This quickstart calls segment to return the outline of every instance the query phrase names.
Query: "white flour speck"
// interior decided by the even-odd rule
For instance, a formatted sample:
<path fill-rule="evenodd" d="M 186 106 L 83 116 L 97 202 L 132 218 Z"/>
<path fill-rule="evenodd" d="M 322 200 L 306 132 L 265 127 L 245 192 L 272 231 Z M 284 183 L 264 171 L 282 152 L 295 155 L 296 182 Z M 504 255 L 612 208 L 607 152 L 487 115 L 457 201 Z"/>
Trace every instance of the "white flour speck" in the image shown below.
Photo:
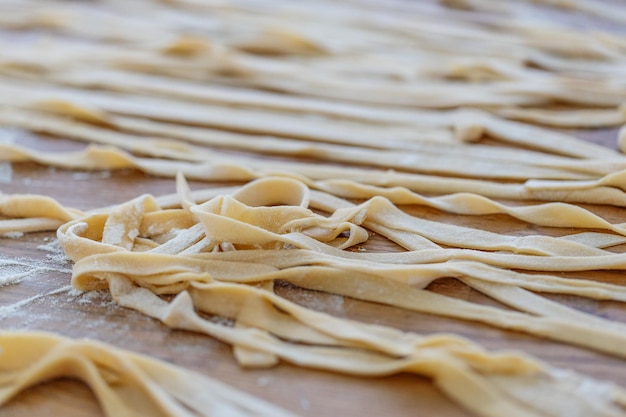
<path fill-rule="evenodd" d="M 62 269 L 67 270 L 67 265 L 69 261 L 59 243 L 57 239 L 54 239 L 46 244 L 37 246 L 37 249 L 43 251 L 48 252 L 46 258 L 54 264 L 61 267 L 66 267 Z M 43 240 L 46 241 L 47 238 Z"/>
<path fill-rule="evenodd" d="M 311 407 L 311 403 L 308 399 L 304 398 L 300 398 L 299 402 L 300 408 L 304 410 L 307 410 Z"/>
<path fill-rule="evenodd" d="M 261 387 L 264 387 L 269 385 L 272 379 L 272 378 L 268 376 L 263 376 L 265 377 L 261 377 L 257 378 L 257 385 Z"/>
<path fill-rule="evenodd" d="M 2 237 L 14 239 L 16 239 L 20 238 L 24 236 L 24 234 L 23 232 L 13 231 L 11 232 L 7 232 L 3 234 L 2 233 Z"/>
<path fill-rule="evenodd" d="M 43 294 L 38 294 L 28 298 L 12 304 L 5 306 L 0 306 L 0 319 L 5 318 L 16 313 L 18 311 L 23 307 L 39 299 L 52 295 L 54 295 L 70 291 L 72 289 L 71 286 L 66 286 L 51 291 Z"/>
<path fill-rule="evenodd" d="M 28 265 L 4 259 L 0 259 L 0 286 L 3 286 L 17 283 L 27 277 L 34 272 L 32 267 Z"/>

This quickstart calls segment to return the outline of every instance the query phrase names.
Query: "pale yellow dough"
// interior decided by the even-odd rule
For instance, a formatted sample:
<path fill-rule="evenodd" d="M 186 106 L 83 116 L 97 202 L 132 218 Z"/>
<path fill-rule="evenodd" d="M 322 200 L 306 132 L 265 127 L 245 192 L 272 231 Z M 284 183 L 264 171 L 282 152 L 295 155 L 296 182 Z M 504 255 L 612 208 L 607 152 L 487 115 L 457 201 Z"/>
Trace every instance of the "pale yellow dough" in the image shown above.
<path fill-rule="evenodd" d="M 161 210 L 152 197 L 144 196 L 105 213 L 96 214 L 68 223 L 59 229 L 59 239 L 68 256 L 76 262 L 72 284 L 82 290 L 108 288 L 119 305 L 137 309 L 173 327 L 201 332 L 216 337 L 246 352 L 259 351 L 262 356 L 240 354 L 236 357 L 248 366 L 273 365 L 279 358 L 299 365 L 362 375 L 382 375 L 403 371 L 430 376 L 449 395 L 480 415 L 498 415 L 504 412 L 516 415 L 543 415 L 538 411 L 493 395 L 492 377 L 505 372 L 513 382 L 543 368 L 522 357 L 481 354 L 477 347 L 453 336 L 420 336 L 340 319 L 300 307 L 269 292 L 246 284 L 282 278 L 300 286 L 426 312 L 485 322 L 587 347 L 624 357 L 621 325 L 575 311 L 527 292 L 520 287 L 614 299 L 626 299 L 621 287 L 546 276 L 530 276 L 471 263 L 401 264 L 394 254 L 362 254 L 340 251 L 365 239 L 353 218 L 339 210 L 329 218 L 312 213 L 306 206 L 316 200 L 303 183 L 287 178 L 272 178 L 256 181 L 228 195 L 219 195 L 198 206 L 183 180 L 179 178 L 181 209 Z M 470 285 L 530 314 L 510 312 L 460 301 L 419 289 L 440 276 L 457 276 Z M 225 327 L 201 318 L 196 311 L 235 319 L 239 326 Z M 369 220 L 392 229 L 393 216 L 389 214 Z M 165 243 L 158 238 L 169 230 L 171 219 L 176 219 L 176 232 Z M 158 294 L 178 294 L 171 304 L 161 299 Z M 548 389 L 561 390 L 560 382 L 553 381 Z M 481 407 L 487 397 L 495 409 Z M 560 404 L 551 401 L 549 407 L 559 410 Z M 350 231 L 348 239 L 341 237 L 341 231 Z M 385 213 L 383 205 L 371 211 Z M 499 380 L 505 392 L 510 384 Z M 360 223 L 370 216 L 359 214 Z"/>
<path fill-rule="evenodd" d="M 35 332 L 4 332 L 0 333 L 0 405 L 4 404 L 21 391 L 41 383 L 61 378 L 73 378 L 84 382 L 94 393 L 106 416 L 111 417 L 148 415 L 158 417 L 242 417 L 265 416 L 295 417 L 295 415 L 209 377 L 145 356 L 122 350 L 96 341 L 84 340 L 73 340 L 52 334 Z"/>

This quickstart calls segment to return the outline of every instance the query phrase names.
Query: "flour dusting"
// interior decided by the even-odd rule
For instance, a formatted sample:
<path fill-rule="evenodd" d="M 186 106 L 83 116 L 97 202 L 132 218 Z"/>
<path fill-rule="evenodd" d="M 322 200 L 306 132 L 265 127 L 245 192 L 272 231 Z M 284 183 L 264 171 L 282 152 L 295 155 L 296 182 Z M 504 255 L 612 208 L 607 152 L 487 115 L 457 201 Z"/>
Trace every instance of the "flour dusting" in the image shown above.
<path fill-rule="evenodd" d="M 59 270 L 70 272 L 72 271 L 68 269 L 69 260 L 66 256 L 57 239 L 50 240 L 47 238 L 43 240 L 48 243 L 40 245 L 36 249 L 47 252 L 46 259 L 50 261 L 53 264 L 60 268 Z"/>
<path fill-rule="evenodd" d="M 31 273 L 36 272 L 32 266 L 27 264 L 15 261 L 10 259 L 6 259 L 0 258 L 0 286 L 3 286 L 17 283 L 30 275 Z"/>
<path fill-rule="evenodd" d="M 3 237 L 13 239 L 18 239 L 24 236 L 24 233 L 22 232 L 17 231 L 13 231 L 11 232 L 7 232 L 1 235 Z"/>
<path fill-rule="evenodd" d="M 42 298 L 70 291 L 72 289 L 71 286 L 65 286 L 46 293 L 41 294 L 37 294 L 28 298 L 6 306 L 0 306 L 0 319 L 8 317 L 14 315 L 22 308 Z"/>

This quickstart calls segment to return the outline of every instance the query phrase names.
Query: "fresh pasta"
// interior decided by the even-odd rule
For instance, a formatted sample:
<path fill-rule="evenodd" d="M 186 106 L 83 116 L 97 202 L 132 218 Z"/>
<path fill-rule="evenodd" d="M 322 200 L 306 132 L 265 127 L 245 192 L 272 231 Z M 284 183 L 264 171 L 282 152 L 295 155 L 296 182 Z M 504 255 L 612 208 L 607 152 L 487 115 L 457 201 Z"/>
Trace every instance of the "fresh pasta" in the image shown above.
<path fill-rule="evenodd" d="M 275 290 L 281 283 L 399 309 L 486 325 L 626 359 L 626 324 L 576 309 L 545 296 L 551 294 L 624 303 L 626 291 L 621 282 L 586 279 L 576 273 L 625 270 L 626 224 L 593 208 L 603 204 L 619 211 L 626 205 L 624 131 L 610 148 L 555 128 L 618 128 L 626 122 L 624 81 L 626 40 L 619 31 L 589 32 L 563 22 L 542 19 L 538 10 L 567 14 L 567 9 L 618 24 L 624 20 L 623 7 L 610 8 L 584 0 L 535 2 L 478 0 L 408 2 L 360 0 L 294 2 L 101 0 L 96 3 L 49 0 L 7 0 L 0 3 L 0 127 L 36 134 L 40 141 L 0 141 L 0 161 L 12 164 L 34 163 L 60 170 L 131 171 L 172 180 L 173 195 L 141 194 L 102 208 L 96 203 L 77 209 L 8 183 L 9 192 L 0 193 L 0 235 L 19 239 L 22 233 L 54 231 L 65 255 L 72 261 L 71 285 L 79 291 L 106 290 L 118 306 L 135 310 L 173 329 L 193 332 L 228 343 L 239 366 L 267 369 L 280 363 L 367 378 L 407 373 L 429 378 L 444 394 L 471 413 L 485 417 L 626 416 L 626 393 L 618 385 L 559 368 L 520 351 L 487 349 L 465 337 L 441 331 L 424 334 L 334 316 L 293 302 Z M 1 331 L 0 336 L 0 406 L 28 387 L 56 378 L 74 377 L 89 385 L 107 416 L 143 414 L 176 417 L 219 415 L 288 416 L 292 414 L 207 377 L 95 341 L 73 340 L 47 333 Z M 503 306 L 484 304 L 432 291 L 430 285 L 451 277 Z M 484 230 L 470 220 L 498 214 L 530 226 L 527 233 Z M 463 225 L 420 216 L 416 207 L 471 219 Z M 372 236 L 385 242 L 391 250 L 373 250 Z M 189 187 L 188 179 L 209 185 Z"/>

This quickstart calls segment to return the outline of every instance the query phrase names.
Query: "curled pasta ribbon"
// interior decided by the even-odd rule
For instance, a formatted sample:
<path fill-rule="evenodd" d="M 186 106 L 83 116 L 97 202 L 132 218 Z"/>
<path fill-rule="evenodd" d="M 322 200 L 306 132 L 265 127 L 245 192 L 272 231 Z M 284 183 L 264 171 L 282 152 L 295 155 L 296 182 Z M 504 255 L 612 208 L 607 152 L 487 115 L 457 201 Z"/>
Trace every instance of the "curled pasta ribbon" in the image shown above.
<path fill-rule="evenodd" d="M 38 231 L 55 230 L 64 223 L 84 216 L 84 213 L 76 209 L 68 208 L 64 207 L 55 200 L 49 197 L 38 195 L 17 195 L 19 194 L 6 195 L 0 193 L 0 216 L 6 219 L 0 219 L 0 234 L 12 232 L 31 232 Z"/>
<path fill-rule="evenodd" d="M 38 384 L 61 378 L 76 379 L 87 384 L 96 397 L 106 416 L 113 417 L 127 415 L 147 415 L 159 417 L 204 417 L 227 416 L 250 417 L 270 416 L 295 417 L 293 414 L 209 377 L 154 359 L 117 348 L 100 342 L 88 340 L 74 340 L 46 333 L 32 332 L 0 332 L 0 405 L 4 404 L 17 394 Z"/>
<path fill-rule="evenodd" d="M 365 223 L 366 216 L 357 214 L 323 217 L 306 208 L 315 200 L 305 185 L 292 179 L 272 178 L 256 181 L 227 195 L 219 195 L 199 205 L 180 176 L 179 193 L 181 208 L 162 210 L 151 196 L 144 196 L 104 213 L 96 214 L 68 223 L 59 229 L 60 244 L 75 263 L 72 285 L 81 289 L 108 288 L 118 304 L 136 309 L 173 327 L 204 333 L 233 345 L 238 360 L 246 366 L 271 366 L 281 359 L 298 365 L 367 376 L 385 375 L 397 372 L 412 372 L 429 377 L 451 397 L 478 414 L 488 416 L 504 412 L 539 415 L 535 409 L 493 393 L 506 391 L 519 400 L 528 385 L 563 393 L 576 386 L 554 377 L 551 369 L 516 353 L 489 354 L 469 341 L 446 335 L 423 336 L 346 320 L 304 308 L 250 283 L 285 280 L 300 286 L 426 312 L 479 321 L 555 339 L 624 357 L 621 325 L 575 311 L 524 291 L 524 282 L 557 292 L 577 291 L 588 296 L 618 299 L 625 296 L 618 286 L 543 276 L 532 277 L 511 271 L 503 271 L 472 263 L 398 264 L 394 254 L 358 254 L 340 249 L 351 237 L 341 237 L 338 230 L 358 234 L 360 229 L 344 226 L 356 218 Z M 531 314 L 505 311 L 457 300 L 421 289 L 434 279 L 455 275 L 470 285 Z M 618 389 L 601 401 L 601 409 L 619 414 Z M 200 313 L 230 318 L 237 324 L 231 328 L 204 319 Z M 597 399 L 581 398 L 581 409 L 594 409 Z M 159 294 L 177 295 L 170 303 L 160 298 Z M 563 406 L 546 399 L 547 407 L 556 410 Z M 493 379 L 503 386 L 494 391 Z M 495 408 L 480 406 L 488 400 Z"/>
<path fill-rule="evenodd" d="M 347 220 L 356 218 L 370 227 L 377 224 L 392 241 L 399 235 L 415 235 L 419 233 L 410 223 L 419 220 L 395 211 L 388 205 L 374 205 L 375 221 L 367 221 L 368 212 L 356 205 L 356 210 L 338 210 L 329 218 L 317 215 L 302 206 L 308 203 L 308 189 L 301 183 L 290 179 L 272 178 L 256 181 L 229 196 L 217 196 L 200 205 L 194 205 L 185 183 L 180 176 L 179 191 L 184 209 L 161 211 L 150 196 L 145 196 L 127 204 L 110 216 L 100 214 L 66 224 L 59 231 L 59 238 L 67 254 L 76 261 L 72 284 L 81 289 L 107 288 L 101 274 L 127 272 L 140 285 L 157 294 L 174 294 L 194 284 L 215 280 L 246 283 L 283 279 L 303 287 L 326 291 L 415 310 L 479 321 L 506 328 L 511 328 L 621 356 L 626 355 L 617 341 L 622 339 L 619 325 L 583 314 L 527 292 L 523 289 L 582 295 L 602 299 L 626 300 L 622 287 L 589 281 L 527 275 L 469 262 L 445 262 L 448 253 L 459 254 L 455 250 L 433 249 L 393 254 L 361 254 L 340 250 L 361 242 L 367 237 L 357 225 Z M 485 306 L 474 305 L 407 286 L 425 287 L 436 278 L 456 276 L 471 286 L 505 303 L 531 314 L 507 313 Z M 554 248 L 564 244 L 563 251 L 573 250 L 570 240 L 553 239 Z M 161 221 L 179 231 L 174 235 L 166 235 L 167 231 L 156 226 Z M 439 253 L 441 258 L 420 259 L 422 253 Z M 293 206 L 273 206 L 278 201 L 292 201 Z M 276 192 L 293 196 L 277 199 Z M 344 231 L 350 231 L 350 237 L 338 237 Z M 530 246 L 541 244 L 541 240 L 529 241 Z M 103 236 L 101 243 L 89 236 Z M 518 255 L 531 260 L 538 256 Z M 593 251 L 586 256 L 597 258 Z M 349 271 L 350 275 L 342 275 L 340 271 Z M 461 235 L 476 233 L 465 230 Z M 389 279 L 405 285 L 392 284 Z M 256 204 L 248 207 L 244 202 Z M 264 202 L 272 206 L 257 205 Z M 608 328 L 596 328 L 600 324 Z"/>

